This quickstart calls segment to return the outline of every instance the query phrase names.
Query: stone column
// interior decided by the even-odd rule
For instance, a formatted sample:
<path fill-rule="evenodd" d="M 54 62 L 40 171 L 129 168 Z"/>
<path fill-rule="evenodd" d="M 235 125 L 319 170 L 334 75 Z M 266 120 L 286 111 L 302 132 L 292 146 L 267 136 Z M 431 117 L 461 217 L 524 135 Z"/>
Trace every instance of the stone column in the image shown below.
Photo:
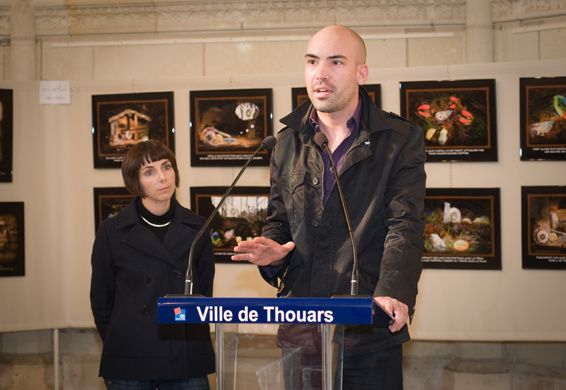
<path fill-rule="evenodd" d="M 466 63 L 493 62 L 494 55 L 493 50 L 494 44 L 493 21 L 491 4 L 491 0 L 466 0 Z"/>
<path fill-rule="evenodd" d="M 11 37 L 10 52 L 10 65 L 8 78 L 12 80 L 35 80 L 35 31 L 33 6 L 31 0 L 13 0 L 11 6 L 11 20 L 10 33 Z"/>

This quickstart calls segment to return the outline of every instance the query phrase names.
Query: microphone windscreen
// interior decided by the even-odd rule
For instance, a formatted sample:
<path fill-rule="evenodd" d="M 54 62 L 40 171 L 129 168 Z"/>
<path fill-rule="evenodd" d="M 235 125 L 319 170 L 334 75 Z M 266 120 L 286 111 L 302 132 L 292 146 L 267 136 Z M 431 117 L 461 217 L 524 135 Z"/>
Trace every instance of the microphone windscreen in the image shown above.
<path fill-rule="evenodd" d="M 261 144 L 263 148 L 269 150 L 273 148 L 277 142 L 277 139 L 273 136 L 268 136 L 263 139 Z"/>
<path fill-rule="evenodd" d="M 320 132 L 316 132 L 314 136 L 314 141 L 321 149 L 325 149 L 324 148 L 328 143 L 327 137 L 323 133 L 319 131 Z"/>

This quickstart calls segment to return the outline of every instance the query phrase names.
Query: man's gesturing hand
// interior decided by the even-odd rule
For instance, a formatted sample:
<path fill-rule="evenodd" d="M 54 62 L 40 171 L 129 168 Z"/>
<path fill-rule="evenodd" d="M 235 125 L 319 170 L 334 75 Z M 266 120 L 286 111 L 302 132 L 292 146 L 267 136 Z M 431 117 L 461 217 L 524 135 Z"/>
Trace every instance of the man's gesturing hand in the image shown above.
<path fill-rule="evenodd" d="M 257 237 L 250 241 L 241 241 L 233 250 L 238 253 L 230 258 L 234 261 L 247 261 L 256 265 L 263 266 L 271 265 L 280 261 L 285 258 L 288 253 L 293 250 L 295 246 L 294 242 L 290 241 L 282 245 L 266 237 Z"/>

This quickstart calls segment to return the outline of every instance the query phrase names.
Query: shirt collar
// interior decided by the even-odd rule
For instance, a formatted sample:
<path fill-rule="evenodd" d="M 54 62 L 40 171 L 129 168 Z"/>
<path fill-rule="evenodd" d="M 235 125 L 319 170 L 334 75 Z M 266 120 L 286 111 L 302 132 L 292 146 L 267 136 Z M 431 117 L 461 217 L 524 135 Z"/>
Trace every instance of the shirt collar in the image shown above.
<path fill-rule="evenodd" d="M 352 117 L 347 121 L 346 125 L 350 131 L 348 136 L 353 134 L 357 135 L 359 132 L 361 119 L 362 109 L 362 103 L 360 98 L 356 109 Z M 312 128 L 315 133 L 321 131 L 318 121 L 317 109 L 312 109 L 309 118 L 309 122 Z"/>

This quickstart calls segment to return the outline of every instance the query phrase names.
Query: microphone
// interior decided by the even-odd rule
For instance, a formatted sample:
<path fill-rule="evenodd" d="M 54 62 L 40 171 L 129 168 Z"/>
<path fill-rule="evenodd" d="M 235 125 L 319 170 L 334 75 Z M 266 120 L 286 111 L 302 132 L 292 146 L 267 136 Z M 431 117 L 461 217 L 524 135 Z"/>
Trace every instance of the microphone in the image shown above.
<path fill-rule="evenodd" d="M 353 266 L 351 278 L 351 286 L 350 295 L 354 296 L 358 295 L 359 273 L 359 269 L 357 255 L 357 251 L 352 229 L 350 218 L 346 205 L 341 184 L 339 178 L 335 163 L 333 159 L 332 154 L 328 146 L 328 141 L 326 136 L 321 131 L 314 134 L 314 142 L 322 149 L 328 153 L 331 164 L 333 175 L 335 179 L 338 190 L 340 205 L 343 213 L 352 247 L 353 257 Z"/>
<path fill-rule="evenodd" d="M 273 136 L 267 136 L 262 141 L 260 145 L 253 153 L 246 162 L 230 186 L 223 195 L 220 201 L 196 235 L 191 245 L 188 258 L 188 263 L 185 281 L 184 296 L 193 295 L 193 285 L 194 285 L 192 264 L 193 264 L 194 251 L 197 243 L 209 226 L 212 220 L 229 195 L 240 178 L 251 162 L 262 149 L 269 150 L 273 148 L 278 140 Z"/>

